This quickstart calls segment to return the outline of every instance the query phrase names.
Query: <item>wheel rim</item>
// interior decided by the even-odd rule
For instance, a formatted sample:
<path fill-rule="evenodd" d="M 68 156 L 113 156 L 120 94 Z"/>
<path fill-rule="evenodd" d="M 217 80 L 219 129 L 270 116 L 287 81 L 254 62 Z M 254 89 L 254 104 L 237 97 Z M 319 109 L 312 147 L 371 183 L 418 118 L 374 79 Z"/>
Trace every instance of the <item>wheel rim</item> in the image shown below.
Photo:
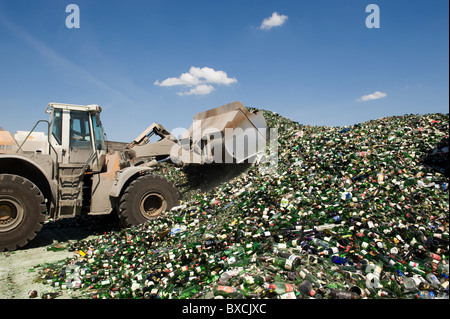
<path fill-rule="evenodd" d="M 151 192 L 153 193 L 148 193 L 142 197 L 141 201 L 140 202 L 140 211 L 143 216 L 147 219 L 153 219 L 157 217 L 165 210 L 167 205 L 164 197 L 158 193 L 155 193 Z"/>
<path fill-rule="evenodd" d="M 15 199 L 11 197 L 0 197 L 0 232 L 4 232 L 9 231 L 17 227 L 21 222 L 23 220 L 24 212 L 22 205 Z"/>

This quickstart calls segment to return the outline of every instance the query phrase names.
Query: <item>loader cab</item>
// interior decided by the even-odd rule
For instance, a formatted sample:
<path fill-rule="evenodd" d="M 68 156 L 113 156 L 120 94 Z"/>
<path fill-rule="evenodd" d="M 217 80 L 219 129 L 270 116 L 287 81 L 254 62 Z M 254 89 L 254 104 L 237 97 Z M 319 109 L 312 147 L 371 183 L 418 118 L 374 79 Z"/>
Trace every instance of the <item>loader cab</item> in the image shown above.
<path fill-rule="evenodd" d="M 57 155 L 57 161 L 61 164 L 86 164 L 87 169 L 94 172 L 100 172 L 104 166 L 106 153 L 106 147 L 103 129 L 100 119 L 101 108 L 97 105 L 90 105 L 84 106 L 78 105 L 50 103 L 46 112 L 50 114 L 50 141 Z"/>

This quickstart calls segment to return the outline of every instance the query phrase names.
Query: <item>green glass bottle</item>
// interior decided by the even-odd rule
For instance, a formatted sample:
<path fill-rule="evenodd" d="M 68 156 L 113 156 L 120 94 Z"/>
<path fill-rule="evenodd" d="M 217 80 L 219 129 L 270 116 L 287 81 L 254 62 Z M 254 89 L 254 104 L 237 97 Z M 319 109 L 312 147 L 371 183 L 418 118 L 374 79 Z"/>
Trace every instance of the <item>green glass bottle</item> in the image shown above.
<path fill-rule="evenodd" d="M 295 269 L 299 264 L 300 263 L 300 259 L 296 258 L 294 259 L 284 258 L 280 258 L 276 257 L 272 259 L 272 263 L 277 266 L 283 269 L 288 270 L 290 271 Z"/>
<path fill-rule="evenodd" d="M 245 288 L 248 291 L 252 290 L 259 286 L 261 286 L 263 285 L 265 281 L 263 277 L 259 275 L 244 275 L 243 277 L 242 275 L 244 289 Z"/>
<path fill-rule="evenodd" d="M 202 289 L 198 285 L 194 285 L 190 287 L 181 291 L 179 294 L 179 299 L 190 299 L 194 296 L 201 292 Z"/>
<path fill-rule="evenodd" d="M 283 282 L 281 282 L 277 281 L 269 285 L 268 286 L 268 290 L 278 295 L 281 295 L 287 293 L 294 292 L 295 288 L 294 285 Z"/>

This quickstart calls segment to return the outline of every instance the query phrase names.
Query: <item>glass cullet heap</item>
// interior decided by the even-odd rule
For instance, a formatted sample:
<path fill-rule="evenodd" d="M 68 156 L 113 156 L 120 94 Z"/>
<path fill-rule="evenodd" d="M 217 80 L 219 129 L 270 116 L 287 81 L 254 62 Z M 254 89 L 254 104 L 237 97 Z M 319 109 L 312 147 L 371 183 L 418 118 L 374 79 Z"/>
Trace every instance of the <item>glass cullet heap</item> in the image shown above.
<path fill-rule="evenodd" d="M 79 289 L 86 298 L 203 298 L 358 299 L 365 298 L 448 299 L 449 235 L 448 114 L 407 115 L 382 118 L 346 127 L 331 127 L 302 125 L 272 112 L 264 111 L 268 126 L 278 130 L 278 166 L 267 174 L 261 171 L 265 164 L 250 166 L 240 175 L 208 191 L 190 187 L 186 169 L 162 164 L 157 173 L 165 175 L 180 187 L 186 199 L 180 207 L 164 213 L 158 218 L 140 226 L 105 233 L 94 238 L 72 242 L 64 248 L 73 250 L 76 255 L 62 264 L 48 265 L 43 278 L 54 289 Z M 211 167 L 197 173 L 196 187 L 213 171 Z"/>

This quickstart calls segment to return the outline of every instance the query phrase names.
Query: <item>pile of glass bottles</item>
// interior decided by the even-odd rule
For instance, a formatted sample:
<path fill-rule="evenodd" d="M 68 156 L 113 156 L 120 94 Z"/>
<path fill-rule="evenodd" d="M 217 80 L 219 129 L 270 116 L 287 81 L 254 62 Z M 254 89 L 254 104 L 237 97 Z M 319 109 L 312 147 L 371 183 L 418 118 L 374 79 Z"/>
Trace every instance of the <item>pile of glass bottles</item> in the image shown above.
<path fill-rule="evenodd" d="M 89 298 L 258 298 L 304 299 L 311 298 L 355 299 L 366 298 L 448 298 L 449 250 L 449 181 L 444 172 L 424 164 L 425 159 L 437 144 L 444 153 L 446 140 L 448 150 L 449 114 L 408 115 L 382 118 L 347 127 L 304 126 L 271 112 L 263 111 L 269 126 L 278 129 L 278 165 L 277 170 L 265 175 L 259 166 L 252 166 L 245 173 L 207 192 L 195 191 L 182 205 L 164 213 L 158 218 L 140 226 L 109 232 L 91 239 L 74 242 L 67 248 L 76 252 L 73 258 L 49 271 L 44 279 L 53 287 L 59 289 L 80 289 Z M 187 181 L 182 169 L 163 166 L 160 170 L 179 186 Z"/>

